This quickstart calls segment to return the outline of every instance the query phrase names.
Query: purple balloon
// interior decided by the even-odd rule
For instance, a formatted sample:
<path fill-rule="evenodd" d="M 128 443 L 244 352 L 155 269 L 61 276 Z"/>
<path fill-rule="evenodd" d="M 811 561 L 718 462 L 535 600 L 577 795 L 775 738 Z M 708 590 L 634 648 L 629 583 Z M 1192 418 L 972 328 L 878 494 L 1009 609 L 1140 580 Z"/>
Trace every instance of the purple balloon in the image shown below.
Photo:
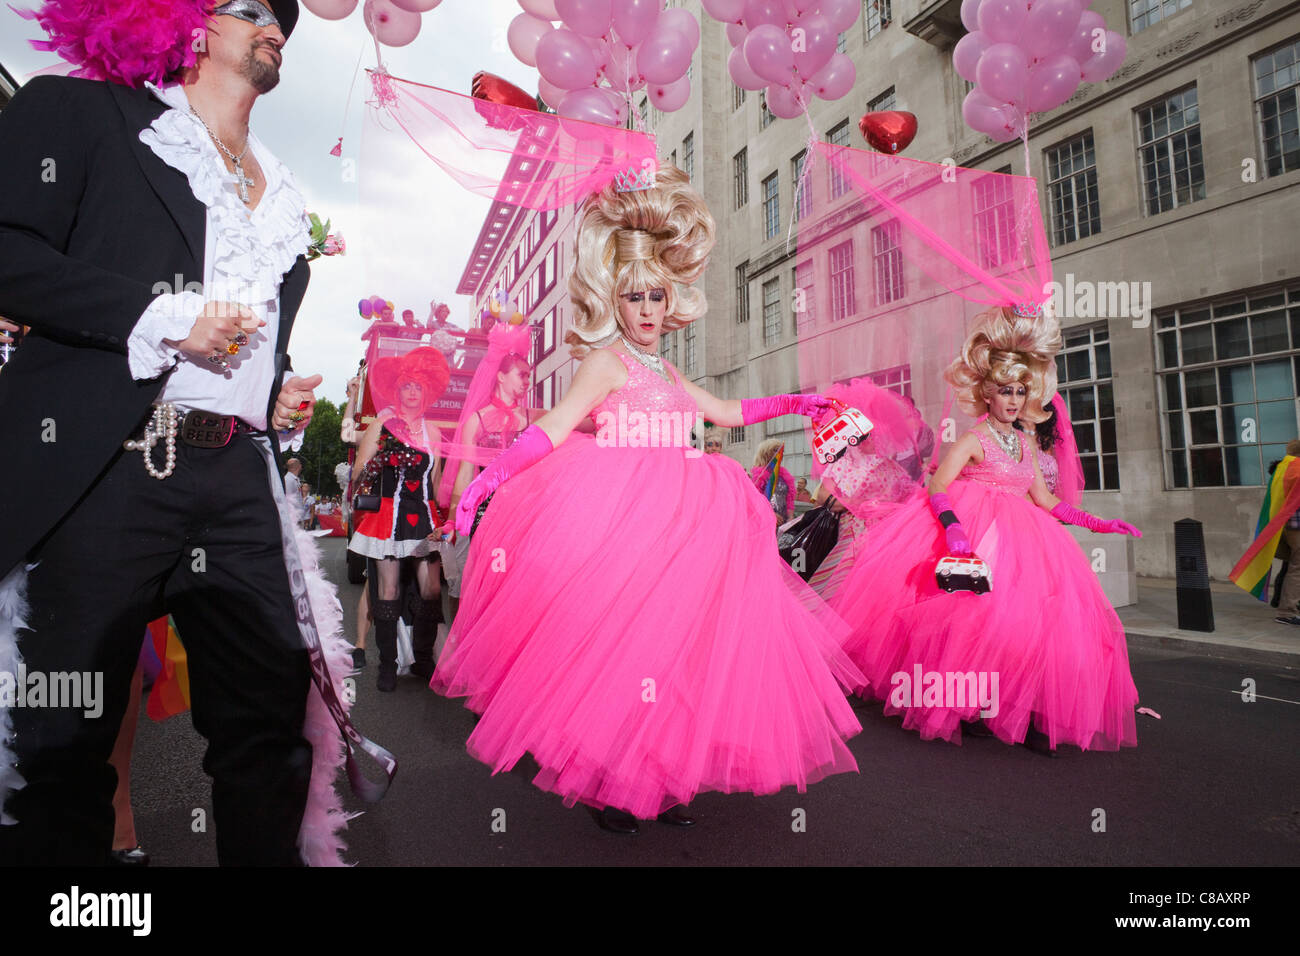
<path fill-rule="evenodd" d="M 1030 68 L 1025 88 L 1025 109 L 1029 112 L 1045 112 L 1062 104 L 1074 94 L 1080 83 L 1080 68 L 1077 62 L 1066 53 L 1056 53 Z"/>
<path fill-rule="evenodd" d="M 1023 104 L 1024 89 L 1029 69 L 1028 57 L 1021 48 L 1011 43 L 994 43 L 981 57 L 976 72 L 978 86 L 995 101 Z"/>
<path fill-rule="evenodd" d="M 387 306 L 387 301 L 381 296 L 375 295 L 370 298 L 371 311 L 375 315 L 380 315 Z"/>
<path fill-rule="evenodd" d="M 794 56 L 788 34 L 781 28 L 771 24 L 763 24 L 751 30 L 742 48 L 746 60 L 754 73 L 769 83 L 788 84 L 794 67 Z"/>
<path fill-rule="evenodd" d="M 739 23 L 744 17 L 744 0 L 701 0 L 705 11 L 714 19 L 723 23 Z"/>
<path fill-rule="evenodd" d="M 698 48 L 701 36 L 700 26 L 694 15 L 682 8 L 673 8 L 662 11 L 659 22 L 659 28 L 669 27 L 681 33 L 690 43 L 692 50 Z"/>
<path fill-rule="evenodd" d="M 565 97 L 558 110 L 559 115 L 568 118 L 610 126 L 620 125 L 620 111 L 611 100 L 611 95 L 606 91 L 592 87 L 572 91 Z"/>
<path fill-rule="evenodd" d="M 846 32 L 857 21 L 861 8 L 859 0 L 822 0 L 818 8 L 819 13 L 828 19 L 836 33 Z"/>
<path fill-rule="evenodd" d="M 595 59 L 584 38 L 563 27 L 547 33 L 538 41 L 536 51 L 537 68 L 544 78 L 557 87 L 572 91 L 591 86 L 596 81 L 596 68 Z"/>
<path fill-rule="evenodd" d="M 691 62 L 693 49 L 677 30 L 660 26 L 641 43 L 636 54 L 636 64 L 638 72 L 648 83 L 663 85 L 668 84 L 684 76 Z"/>
<path fill-rule="evenodd" d="M 728 23 L 726 26 L 726 34 L 728 41 L 733 48 L 743 43 L 748 34 L 749 30 L 745 25 L 737 23 Z"/>
<path fill-rule="evenodd" d="M 638 45 L 655 29 L 662 7 L 662 0 L 613 0 L 612 26 L 618 38 L 629 47 Z"/>
<path fill-rule="evenodd" d="M 809 80 L 808 84 L 820 99 L 830 101 L 837 100 L 850 92 L 856 80 L 856 70 L 853 62 L 846 54 L 835 53 L 826 66 Z"/>
<path fill-rule="evenodd" d="M 370 299 L 360 299 L 358 306 L 358 311 L 363 318 L 370 318 L 373 313 L 372 305 Z"/>
<path fill-rule="evenodd" d="M 773 84 L 767 87 L 765 96 L 768 109 L 775 117 L 786 119 L 792 119 L 801 115 L 804 111 L 804 106 L 791 88 L 781 85 Z"/>
<path fill-rule="evenodd" d="M 962 0 L 960 11 L 961 21 L 969 33 L 973 33 L 979 31 L 978 12 L 981 0 Z"/>
<path fill-rule="evenodd" d="M 744 45 L 734 48 L 728 58 L 728 72 L 733 82 L 743 89 L 754 91 L 761 89 L 767 85 L 767 81 L 755 73 L 750 66 L 744 55 Z"/>
<path fill-rule="evenodd" d="M 1106 31 L 1104 19 L 1094 11 L 1084 10 L 1065 51 L 1081 64 L 1087 62 L 1094 54 L 1093 45 L 1096 40 L 1104 41 Z"/>
<path fill-rule="evenodd" d="M 830 22 L 824 15 L 808 16 L 789 32 L 794 45 L 794 61 L 800 75 L 805 78 L 810 77 L 824 67 L 836 51 L 837 35 Z"/>
<path fill-rule="evenodd" d="M 956 71 L 962 78 L 972 83 L 976 82 L 976 72 L 980 58 L 992 43 L 982 32 L 976 31 L 965 35 L 957 43 L 953 52 L 953 64 Z"/>
<path fill-rule="evenodd" d="M 1082 79 L 1089 83 L 1096 83 L 1106 80 L 1116 72 L 1122 64 L 1126 54 L 1126 39 L 1115 31 L 1107 31 L 1105 38 L 1105 46 L 1102 52 L 1094 54 L 1091 59 L 1081 65 Z"/>
<path fill-rule="evenodd" d="M 689 98 L 691 88 L 689 79 L 685 76 L 681 76 L 672 83 L 664 85 L 647 84 L 647 92 L 650 100 L 656 108 L 663 112 L 673 112 L 681 108 Z"/>
<path fill-rule="evenodd" d="M 589 37 L 597 38 L 607 35 L 610 26 L 612 13 L 611 0 L 555 0 L 555 7 L 565 27 L 578 34 Z"/>
<path fill-rule="evenodd" d="M 1028 8 L 1025 0 L 983 0 L 979 8 L 979 28 L 995 43 L 1018 43 L 1020 39 L 1028 14 Z"/>
<path fill-rule="evenodd" d="M 1024 30 L 1019 43 L 1034 58 L 1045 59 L 1055 54 L 1065 52 L 1078 26 L 1082 9 L 1078 0 L 1036 0 L 1024 22 Z"/>
<path fill-rule="evenodd" d="M 788 21 L 787 15 L 783 5 L 779 0 L 745 0 L 743 23 L 751 31 L 761 25 L 770 24 L 783 29 Z"/>

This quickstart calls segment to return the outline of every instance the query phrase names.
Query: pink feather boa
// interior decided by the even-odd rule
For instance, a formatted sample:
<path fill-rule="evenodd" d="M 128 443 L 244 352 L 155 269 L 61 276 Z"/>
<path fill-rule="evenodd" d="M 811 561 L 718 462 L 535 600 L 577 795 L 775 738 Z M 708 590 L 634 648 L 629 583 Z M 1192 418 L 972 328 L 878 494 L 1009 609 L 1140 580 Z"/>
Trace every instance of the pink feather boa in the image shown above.
<path fill-rule="evenodd" d="M 194 65 L 197 60 L 196 39 L 204 34 L 214 2 L 206 0 L 45 0 L 39 10 L 20 10 L 10 7 L 22 17 L 36 20 L 50 39 L 30 41 L 36 49 L 52 52 L 74 65 L 73 76 L 114 82 L 135 88 L 147 81 L 159 83 L 176 70 Z"/>

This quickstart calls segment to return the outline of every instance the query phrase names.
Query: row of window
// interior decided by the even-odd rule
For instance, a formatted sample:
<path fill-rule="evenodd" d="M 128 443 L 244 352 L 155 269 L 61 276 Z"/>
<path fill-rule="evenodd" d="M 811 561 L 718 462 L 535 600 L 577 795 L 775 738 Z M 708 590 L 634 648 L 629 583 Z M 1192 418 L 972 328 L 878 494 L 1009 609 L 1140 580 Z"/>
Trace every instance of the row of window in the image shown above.
<path fill-rule="evenodd" d="M 678 353 L 678 331 L 671 331 L 661 334 L 660 345 L 660 354 L 689 377 L 695 373 L 697 350 L 697 330 L 692 322 L 680 331 L 682 338 L 682 352 Z"/>

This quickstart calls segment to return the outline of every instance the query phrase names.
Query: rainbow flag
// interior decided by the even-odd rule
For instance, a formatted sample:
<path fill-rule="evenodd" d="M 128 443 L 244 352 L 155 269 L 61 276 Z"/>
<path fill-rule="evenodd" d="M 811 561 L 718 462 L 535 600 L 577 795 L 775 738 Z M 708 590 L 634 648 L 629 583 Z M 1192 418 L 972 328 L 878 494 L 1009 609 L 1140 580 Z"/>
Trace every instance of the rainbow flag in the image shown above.
<path fill-rule="evenodd" d="M 1230 572 L 1229 579 L 1262 601 L 1267 601 L 1268 578 L 1285 523 L 1290 516 L 1300 509 L 1300 458 L 1287 455 L 1275 468 L 1266 493 L 1257 524 L 1257 536 L 1245 553 Z M 1300 560 L 1300 556 L 1295 556 L 1292 560 Z"/>
<path fill-rule="evenodd" d="M 780 479 L 780 471 L 782 466 L 784 446 L 782 444 L 777 450 L 766 469 L 769 473 L 768 479 L 765 485 L 764 492 L 765 497 L 771 500 L 775 491 L 777 483 Z"/>
<path fill-rule="evenodd" d="M 148 627 L 155 651 L 161 663 L 161 669 L 153 685 L 147 704 L 147 715 L 155 721 L 161 721 L 190 709 L 190 695 L 186 652 L 180 641 L 173 618 L 167 616 L 151 622 Z"/>

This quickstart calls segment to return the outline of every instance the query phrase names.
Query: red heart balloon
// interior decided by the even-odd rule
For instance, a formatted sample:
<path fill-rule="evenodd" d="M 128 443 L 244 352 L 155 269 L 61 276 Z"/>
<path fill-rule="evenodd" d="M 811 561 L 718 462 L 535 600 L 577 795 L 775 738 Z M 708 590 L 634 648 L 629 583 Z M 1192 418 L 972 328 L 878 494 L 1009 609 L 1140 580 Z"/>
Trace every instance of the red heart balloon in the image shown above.
<path fill-rule="evenodd" d="M 409 524 L 413 527 L 418 523 L 419 517 L 417 514 L 408 514 L 405 516 Z"/>
<path fill-rule="evenodd" d="M 471 87 L 471 95 L 475 98 L 523 109 L 537 110 L 536 98 L 500 77 L 485 71 L 481 71 L 472 78 Z"/>
<path fill-rule="evenodd" d="M 914 114 L 904 111 L 879 111 L 864 114 L 859 123 L 860 131 L 870 146 L 879 151 L 892 154 L 897 154 L 906 148 L 913 140 L 918 130 L 918 121 Z"/>

